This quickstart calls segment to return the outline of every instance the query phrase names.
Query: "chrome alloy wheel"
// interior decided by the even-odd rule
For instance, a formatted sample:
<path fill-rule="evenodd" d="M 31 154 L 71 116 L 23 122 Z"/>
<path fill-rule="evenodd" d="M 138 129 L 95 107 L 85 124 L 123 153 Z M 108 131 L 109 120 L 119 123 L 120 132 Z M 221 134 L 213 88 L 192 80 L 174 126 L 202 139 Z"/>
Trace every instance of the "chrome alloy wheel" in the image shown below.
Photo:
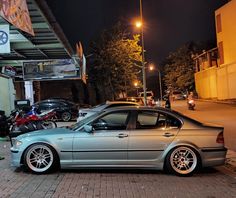
<path fill-rule="evenodd" d="M 178 148 L 174 149 L 170 156 L 170 164 L 173 170 L 177 173 L 181 175 L 186 175 L 192 173 L 196 168 L 198 163 L 198 159 L 196 153 L 191 149 L 187 147 L 176 147 Z"/>
<path fill-rule="evenodd" d="M 26 157 L 26 162 L 28 167 L 33 171 L 37 173 L 41 173 L 46 171 L 50 169 L 53 163 L 54 157 L 53 153 L 49 147 L 45 145 L 33 145 L 28 151 Z"/>

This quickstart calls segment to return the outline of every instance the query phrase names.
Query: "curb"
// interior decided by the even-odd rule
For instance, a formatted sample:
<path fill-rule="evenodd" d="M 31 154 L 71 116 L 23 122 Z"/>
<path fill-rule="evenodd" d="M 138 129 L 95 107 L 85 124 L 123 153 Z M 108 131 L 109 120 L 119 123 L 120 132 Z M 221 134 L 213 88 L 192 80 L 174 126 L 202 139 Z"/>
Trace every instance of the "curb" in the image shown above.
<path fill-rule="evenodd" d="M 234 100 L 222 100 L 208 99 L 201 99 L 200 98 L 196 99 L 197 101 L 210 102 L 222 104 L 225 104 L 236 105 L 236 99 Z"/>
<path fill-rule="evenodd" d="M 5 137 L 0 137 L 0 141 L 6 141 L 10 138 Z"/>

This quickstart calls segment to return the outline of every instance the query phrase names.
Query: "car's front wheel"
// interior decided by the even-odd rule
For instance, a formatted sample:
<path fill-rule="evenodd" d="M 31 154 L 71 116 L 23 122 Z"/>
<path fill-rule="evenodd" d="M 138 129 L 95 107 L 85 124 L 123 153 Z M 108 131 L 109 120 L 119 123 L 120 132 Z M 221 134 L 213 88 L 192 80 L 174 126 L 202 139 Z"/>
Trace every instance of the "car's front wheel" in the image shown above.
<path fill-rule="evenodd" d="M 72 116 L 70 112 L 63 112 L 61 115 L 61 119 L 66 122 L 71 120 Z"/>
<path fill-rule="evenodd" d="M 180 176 L 188 176 L 193 174 L 199 167 L 200 161 L 197 152 L 193 149 L 189 147 L 184 146 L 180 146 L 171 150 L 167 155 L 165 164 L 167 169 L 168 170 L 173 173 Z"/>
<path fill-rule="evenodd" d="M 24 155 L 24 160 L 26 167 L 30 170 L 35 173 L 44 173 L 49 171 L 58 163 L 57 161 L 57 157 L 56 153 L 53 148 L 52 149 L 49 145 L 43 144 L 33 144 L 27 149 Z"/>

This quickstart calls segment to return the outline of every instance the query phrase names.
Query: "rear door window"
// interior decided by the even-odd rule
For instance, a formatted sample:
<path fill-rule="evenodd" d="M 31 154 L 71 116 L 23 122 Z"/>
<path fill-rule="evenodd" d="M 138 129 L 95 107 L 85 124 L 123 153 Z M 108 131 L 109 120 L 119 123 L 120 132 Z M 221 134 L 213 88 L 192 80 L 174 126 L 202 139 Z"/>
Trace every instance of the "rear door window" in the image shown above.
<path fill-rule="evenodd" d="M 163 128 L 180 128 L 181 126 L 181 122 L 177 119 L 167 114 L 158 112 L 150 111 L 141 111 L 139 112 L 138 112 L 136 124 L 136 129 L 144 129 Z"/>

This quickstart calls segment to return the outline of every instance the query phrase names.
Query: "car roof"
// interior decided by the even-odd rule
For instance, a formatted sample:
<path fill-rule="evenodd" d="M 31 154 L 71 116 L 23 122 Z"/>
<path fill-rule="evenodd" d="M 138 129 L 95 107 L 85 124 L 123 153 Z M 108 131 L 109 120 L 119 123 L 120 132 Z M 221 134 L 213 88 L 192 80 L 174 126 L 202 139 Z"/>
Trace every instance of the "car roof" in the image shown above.
<path fill-rule="evenodd" d="M 126 101 L 107 101 L 106 104 L 126 104 L 139 105 L 139 103 Z"/>
<path fill-rule="evenodd" d="M 108 112 L 116 110 L 152 110 L 156 111 L 154 110 L 159 110 L 167 112 L 174 113 L 175 111 L 165 108 L 161 107 L 156 107 L 142 106 L 138 105 L 140 106 L 119 106 L 106 109 L 105 109 L 102 111 Z"/>

